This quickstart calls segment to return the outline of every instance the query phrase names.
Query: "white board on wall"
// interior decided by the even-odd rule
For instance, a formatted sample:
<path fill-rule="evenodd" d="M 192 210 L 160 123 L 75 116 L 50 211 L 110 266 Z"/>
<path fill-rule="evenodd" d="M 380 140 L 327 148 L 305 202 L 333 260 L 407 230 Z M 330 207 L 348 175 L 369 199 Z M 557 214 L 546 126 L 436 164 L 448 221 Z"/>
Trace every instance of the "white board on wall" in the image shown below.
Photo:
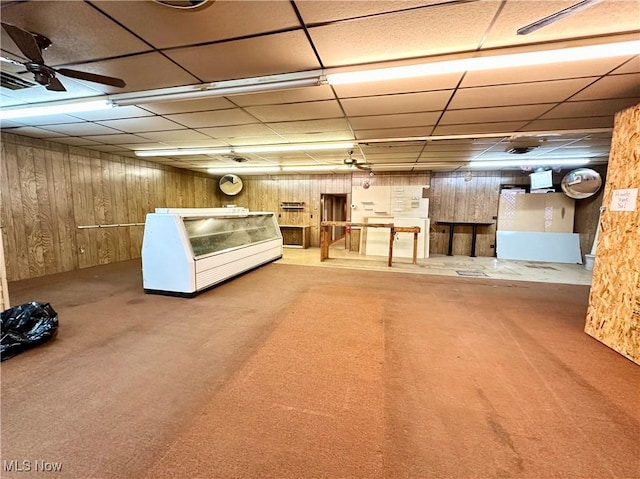
<path fill-rule="evenodd" d="M 429 199 L 421 197 L 425 186 L 418 185 L 402 186 L 374 186 L 367 188 L 355 185 L 352 190 L 351 222 L 363 222 L 364 217 L 389 217 L 428 218 Z"/>

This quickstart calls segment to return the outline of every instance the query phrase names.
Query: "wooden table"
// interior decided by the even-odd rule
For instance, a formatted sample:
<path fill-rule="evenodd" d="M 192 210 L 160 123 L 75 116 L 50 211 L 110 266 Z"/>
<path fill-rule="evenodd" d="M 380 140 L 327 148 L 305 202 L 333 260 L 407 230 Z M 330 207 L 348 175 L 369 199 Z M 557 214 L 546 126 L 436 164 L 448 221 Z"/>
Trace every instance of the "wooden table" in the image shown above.
<path fill-rule="evenodd" d="M 393 244 L 396 233 L 414 233 L 413 254 L 413 264 L 417 264 L 417 257 L 418 235 L 420 232 L 420 227 L 397 227 L 392 223 L 356 223 L 340 221 L 322 221 L 320 231 L 320 247 L 321 261 L 326 260 L 329 256 L 329 245 L 330 241 L 329 228 L 332 226 L 370 228 L 389 228 L 390 232 L 389 247 L 388 266 L 392 267 L 393 248 Z"/>
<path fill-rule="evenodd" d="M 455 226 L 472 226 L 472 233 L 471 252 L 470 256 L 475 257 L 477 230 L 478 226 L 488 226 L 494 224 L 491 222 L 470 222 L 448 221 L 437 221 L 436 224 L 449 226 L 449 231 L 448 250 L 447 255 L 452 257 L 453 243 L 453 238 L 454 234 Z"/>
<path fill-rule="evenodd" d="M 309 247 L 310 243 L 310 230 L 311 226 L 307 225 L 279 225 L 283 239 L 283 246 L 301 248 L 305 249 Z"/>

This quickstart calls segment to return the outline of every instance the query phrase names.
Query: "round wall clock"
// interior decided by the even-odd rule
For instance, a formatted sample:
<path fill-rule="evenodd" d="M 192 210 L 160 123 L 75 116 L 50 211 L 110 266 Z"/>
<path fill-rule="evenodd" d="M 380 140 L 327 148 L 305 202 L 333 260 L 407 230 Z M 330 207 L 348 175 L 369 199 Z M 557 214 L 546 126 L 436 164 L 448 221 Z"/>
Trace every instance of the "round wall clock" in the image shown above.
<path fill-rule="evenodd" d="M 219 187 L 221 191 L 225 194 L 229 196 L 234 196 L 240 193 L 243 187 L 243 183 L 240 177 L 234 174 L 228 174 L 221 177 L 219 181 Z"/>

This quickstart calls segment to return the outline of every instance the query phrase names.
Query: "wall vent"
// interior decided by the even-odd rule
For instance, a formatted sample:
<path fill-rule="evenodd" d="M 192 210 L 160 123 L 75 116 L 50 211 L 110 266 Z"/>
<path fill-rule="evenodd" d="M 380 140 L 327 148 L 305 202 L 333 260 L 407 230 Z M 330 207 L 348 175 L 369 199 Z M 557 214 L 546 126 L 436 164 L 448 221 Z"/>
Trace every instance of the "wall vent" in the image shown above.
<path fill-rule="evenodd" d="M 12 90 L 20 90 L 32 87 L 37 85 L 36 83 L 26 80 L 18 76 L 13 75 L 6 72 L 0 72 L 0 86 Z"/>

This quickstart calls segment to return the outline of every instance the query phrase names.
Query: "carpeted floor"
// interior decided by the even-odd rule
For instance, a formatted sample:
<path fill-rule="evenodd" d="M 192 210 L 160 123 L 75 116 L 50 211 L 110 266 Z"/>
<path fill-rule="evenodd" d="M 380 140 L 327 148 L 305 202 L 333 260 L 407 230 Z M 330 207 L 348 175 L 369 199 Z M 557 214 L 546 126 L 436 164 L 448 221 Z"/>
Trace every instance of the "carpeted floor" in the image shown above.
<path fill-rule="evenodd" d="M 190 299 L 143 294 L 139 262 L 132 261 L 10 284 L 13 304 L 34 300 L 51 303 L 60 315 L 60 331 L 56 340 L 2 363 L 2 477 L 127 478 L 479 478 L 640 478 L 640 368 L 582 332 L 589 288 L 581 286 L 418 275 L 270 264 Z M 34 471 L 45 464 L 61 463 L 60 472 Z"/>

